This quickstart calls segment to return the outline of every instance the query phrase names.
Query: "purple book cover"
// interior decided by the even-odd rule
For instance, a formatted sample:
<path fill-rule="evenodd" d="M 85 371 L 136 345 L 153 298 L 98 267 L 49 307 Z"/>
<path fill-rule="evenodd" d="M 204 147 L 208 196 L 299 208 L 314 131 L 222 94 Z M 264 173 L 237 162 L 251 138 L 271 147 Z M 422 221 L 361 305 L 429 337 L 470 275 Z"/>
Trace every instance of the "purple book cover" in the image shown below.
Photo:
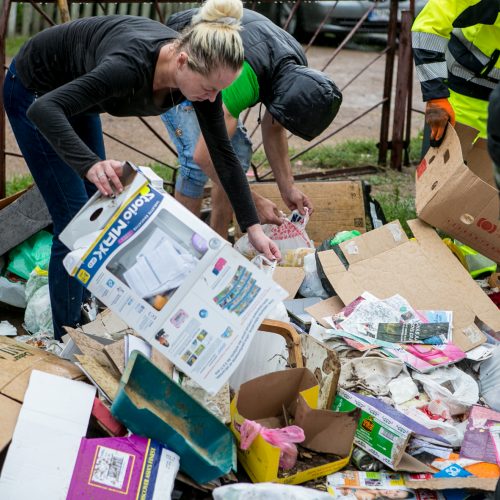
<path fill-rule="evenodd" d="M 488 430 L 489 425 L 493 422 L 500 422 L 500 413 L 480 406 L 475 406 L 471 409 L 459 457 L 472 459 L 496 464 L 496 455 L 493 441 Z"/>
<path fill-rule="evenodd" d="M 88 498 L 99 500 L 136 498 L 139 489 L 151 490 L 150 492 L 146 491 L 144 498 L 152 498 L 152 491 L 154 487 L 156 471 L 161 452 L 161 447 L 147 438 L 133 435 L 126 437 L 117 437 L 90 439 L 82 438 L 76 463 L 70 485 L 67 499 Z"/>

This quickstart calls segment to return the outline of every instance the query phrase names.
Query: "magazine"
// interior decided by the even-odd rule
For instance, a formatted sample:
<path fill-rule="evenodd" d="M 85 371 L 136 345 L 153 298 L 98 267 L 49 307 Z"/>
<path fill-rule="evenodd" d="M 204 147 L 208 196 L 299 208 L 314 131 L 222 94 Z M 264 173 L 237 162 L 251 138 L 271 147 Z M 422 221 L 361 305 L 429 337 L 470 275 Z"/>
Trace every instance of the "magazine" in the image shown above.
<path fill-rule="evenodd" d="M 433 370 L 434 368 L 446 366 L 458 362 L 466 357 L 466 353 L 453 344 L 434 345 L 420 344 L 402 344 L 399 346 L 387 349 L 383 347 L 383 351 L 390 356 L 398 358 L 405 362 L 411 368 L 423 373 Z"/>
<path fill-rule="evenodd" d="M 415 494 L 405 486 L 403 475 L 397 473 L 379 472 L 343 471 L 327 476 L 327 490 L 333 498 L 355 500 L 371 500 L 387 498 L 415 499 Z"/>

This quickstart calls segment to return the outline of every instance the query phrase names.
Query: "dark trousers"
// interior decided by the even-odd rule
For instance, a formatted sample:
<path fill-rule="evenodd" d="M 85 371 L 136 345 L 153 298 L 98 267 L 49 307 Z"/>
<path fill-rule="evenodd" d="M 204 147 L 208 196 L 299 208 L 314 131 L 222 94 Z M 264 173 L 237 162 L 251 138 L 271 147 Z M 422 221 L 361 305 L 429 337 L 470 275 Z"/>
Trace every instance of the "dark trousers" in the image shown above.
<path fill-rule="evenodd" d="M 83 286 L 75 279 L 70 277 L 63 266 L 63 260 L 69 250 L 60 241 L 58 237 L 61 232 L 96 190 L 95 186 L 82 178 L 68 165 L 62 160 L 26 115 L 27 110 L 37 97 L 35 93 L 24 86 L 16 75 L 14 60 L 6 75 L 3 91 L 4 104 L 6 112 L 15 136 L 29 169 L 44 199 L 53 220 L 54 236 L 49 266 L 49 287 L 55 338 L 59 340 L 64 333 L 63 326 L 75 327 L 81 320 L 81 306 L 84 296 Z M 105 158 L 104 144 L 99 114 L 83 114 L 69 119 L 77 135 L 101 158 Z"/>

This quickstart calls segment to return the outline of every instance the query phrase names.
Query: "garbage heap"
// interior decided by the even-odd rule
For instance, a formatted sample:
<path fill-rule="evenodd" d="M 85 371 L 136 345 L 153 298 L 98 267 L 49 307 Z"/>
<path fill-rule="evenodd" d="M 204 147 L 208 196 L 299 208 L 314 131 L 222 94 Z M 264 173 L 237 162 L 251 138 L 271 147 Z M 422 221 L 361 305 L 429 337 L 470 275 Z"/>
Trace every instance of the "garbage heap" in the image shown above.
<path fill-rule="evenodd" d="M 0 338 L 0 446 L 1 454 L 0 498 L 89 498 L 258 499 L 397 498 L 440 499 L 493 498 L 500 474 L 500 341 L 499 282 L 494 263 L 475 276 L 452 252 L 465 252 L 464 242 L 442 240 L 433 228 L 419 220 L 409 221 L 410 237 L 396 221 L 371 230 L 339 231 L 315 246 L 306 231 L 307 218 L 294 213 L 278 228 L 266 228 L 280 245 L 284 259 L 278 265 L 256 258 L 244 237 L 235 245 L 252 263 L 169 197 L 140 170 L 132 169 L 128 191 L 114 202 L 93 198 L 60 237 L 72 251 L 65 262 L 67 270 L 88 287 L 96 299 L 88 323 L 68 331 L 61 343 L 52 339 L 50 326 L 41 326 L 27 335 L 5 320 Z M 45 265 L 34 259 L 25 274 L 27 298 L 33 273 L 41 277 Z"/>

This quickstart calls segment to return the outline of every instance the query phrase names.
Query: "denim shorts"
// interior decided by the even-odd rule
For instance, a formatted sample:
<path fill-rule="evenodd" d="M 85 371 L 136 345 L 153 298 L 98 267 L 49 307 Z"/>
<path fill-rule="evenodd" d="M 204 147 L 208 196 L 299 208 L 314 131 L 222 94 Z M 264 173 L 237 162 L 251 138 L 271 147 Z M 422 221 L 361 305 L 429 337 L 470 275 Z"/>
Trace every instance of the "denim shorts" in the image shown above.
<path fill-rule="evenodd" d="M 190 101 L 185 101 L 161 115 L 162 120 L 177 151 L 180 166 L 177 176 L 175 190 L 185 196 L 195 198 L 201 198 L 207 181 L 208 177 L 193 160 L 195 148 L 201 133 L 194 108 Z M 235 152 L 243 168 L 246 172 L 250 166 L 252 153 L 252 144 L 242 123 L 238 120 L 238 127 L 231 140 Z"/>

